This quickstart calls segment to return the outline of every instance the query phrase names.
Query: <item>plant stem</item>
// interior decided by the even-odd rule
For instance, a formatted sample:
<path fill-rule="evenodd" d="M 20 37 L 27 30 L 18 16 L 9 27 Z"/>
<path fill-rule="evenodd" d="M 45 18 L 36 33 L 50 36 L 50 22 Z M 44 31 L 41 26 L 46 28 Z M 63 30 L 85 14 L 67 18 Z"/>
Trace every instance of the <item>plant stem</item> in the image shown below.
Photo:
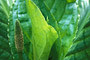
<path fill-rule="evenodd" d="M 19 60 L 23 60 L 23 53 L 22 52 L 18 52 L 19 58 Z"/>

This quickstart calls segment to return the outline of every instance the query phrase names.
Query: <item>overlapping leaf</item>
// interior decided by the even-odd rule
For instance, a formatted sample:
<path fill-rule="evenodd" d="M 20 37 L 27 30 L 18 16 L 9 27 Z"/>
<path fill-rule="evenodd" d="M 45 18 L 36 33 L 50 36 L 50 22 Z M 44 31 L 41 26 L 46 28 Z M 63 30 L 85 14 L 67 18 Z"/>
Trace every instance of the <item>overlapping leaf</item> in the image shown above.
<path fill-rule="evenodd" d="M 87 60 L 89 60 L 90 58 L 89 59 L 90 55 L 90 46 L 89 48 L 90 43 L 89 38 L 90 40 L 89 35 L 90 37 L 90 31 L 89 33 L 90 29 L 90 18 L 89 20 L 90 13 L 89 8 L 90 10 L 88 3 L 89 5 L 89 0 L 85 1 L 87 0 L 80 0 L 78 4 L 80 9 L 80 13 L 82 13 L 80 15 L 79 28 L 78 33 L 77 31 L 77 36 L 74 41 L 73 43 L 74 43 L 70 50 L 69 51 L 65 59 L 66 60 L 84 60 L 82 59 Z M 82 2 L 84 4 L 82 5 L 81 5 Z M 81 11 L 84 11 L 83 14 Z M 82 9 L 83 9 L 84 10 L 82 10 Z M 88 22 L 88 23 L 87 24 L 87 22 Z M 83 29 L 83 30 L 82 31 L 82 29 Z M 81 56 L 83 57 L 80 57 Z M 81 3 L 80 3 L 80 2 L 81 2 Z"/>
<path fill-rule="evenodd" d="M 65 59 L 66 60 L 83 60 L 83 59 L 85 60 L 89 60 L 90 58 L 90 25 L 89 25 L 90 23 L 89 21 L 88 24 L 89 26 L 85 28 L 82 30 L 79 36 L 76 40 L 76 42 L 75 40 L 73 45 L 69 51 Z M 81 56 L 83 57 L 80 57 Z"/>
<path fill-rule="evenodd" d="M 49 0 L 44 0 L 46 1 L 42 0 L 44 1 L 38 0 L 40 1 L 33 0 L 37 5 L 40 9 L 45 17 L 47 17 L 48 15 L 49 20 L 49 24 L 53 26 L 54 26 L 54 27 L 58 32 L 59 37 L 55 44 L 54 43 L 54 47 L 52 49 L 51 55 L 54 55 L 50 57 L 52 58 L 50 59 L 55 60 L 55 59 L 58 60 L 62 60 L 65 56 L 68 51 L 68 50 L 72 44 L 72 42 L 75 36 L 77 30 L 79 17 L 78 16 L 79 12 L 78 14 L 78 10 L 76 2 L 67 3 L 67 1 L 65 0 L 61 1 L 63 0 L 53 0 L 55 2 L 52 2 L 52 0 L 47 1 Z M 53 54 L 54 51 L 55 54 Z"/>
<path fill-rule="evenodd" d="M 11 55 L 11 50 L 9 44 L 7 33 L 8 33 L 7 31 L 8 25 L 8 21 L 7 23 L 8 19 L 8 15 L 5 13 L 8 11 L 5 11 L 7 3 L 6 0 L 2 1 L 4 0 L 0 0 L 0 60 L 4 60 L 8 59 L 9 60 L 13 60 L 12 53 Z M 2 3 L 6 3 L 6 5 L 4 4 Z M 8 5 L 7 8 L 9 8 Z"/>
<path fill-rule="evenodd" d="M 14 30 L 15 22 L 17 19 L 21 22 L 22 30 L 23 28 L 24 38 L 24 43 L 25 41 L 24 48 L 25 46 L 24 50 L 27 54 L 31 60 L 36 59 L 45 60 L 43 59 L 48 60 L 48 57 L 49 59 L 50 60 L 62 60 L 65 58 L 65 59 L 66 60 L 82 60 L 84 59 L 89 60 L 90 54 L 90 46 L 89 48 L 90 43 L 89 39 L 90 34 L 89 33 L 90 28 L 89 26 L 90 24 L 89 19 L 90 11 L 89 2 L 90 0 L 76 0 L 76 3 L 75 0 L 33 0 L 34 3 L 31 2 L 30 5 L 34 7 L 36 11 L 39 11 L 39 13 L 34 11 L 34 10 L 30 12 L 30 16 L 32 21 L 32 25 L 34 28 L 32 29 L 31 27 L 31 23 L 26 12 L 26 7 L 25 2 L 26 4 L 25 0 L 16 0 L 14 4 L 13 9 L 11 9 L 12 12 L 8 21 L 7 17 L 8 18 L 10 13 L 9 8 L 12 8 L 12 3 L 10 3 L 11 2 L 13 1 L 9 0 L 9 7 L 8 6 L 6 0 L 0 0 L 0 34 L 0 53 L 0 59 L 4 60 L 5 59 L 13 60 L 14 59 L 18 59 L 17 51 L 16 50 L 14 40 Z M 54 36 L 51 32 L 55 31 L 54 30 L 51 26 L 53 26 L 58 33 L 59 38 L 55 41 L 55 39 L 53 39 L 57 37 L 52 38 L 51 34 L 52 35 Z M 79 27 L 78 32 L 76 37 L 77 37 L 74 41 L 72 48 L 69 50 L 70 47 L 75 36 L 77 30 L 77 26 Z M 77 25 L 78 23 L 79 15 L 78 15 L 80 12 L 80 18 L 79 25 Z M 26 60 L 28 59 L 24 53 L 23 57 L 24 56 Z M 33 4 L 35 3 L 40 9 L 40 10 Z M 8 37 L 7 38 L 7 33 L 9 33 Z M 52 45 L 53 45 L 52 51 L 51 49 Z M 85 28 L 83 29 L 84 26 L 86 24 Z M 9 42 L 7 41 L 8 39 L 9 36 Z M 10 32 L 7 32 L 7 28 L 8 30 Z M 43 18 L 44 15 L 45 19 L 43 19 Z M 9 25 L 6 24 L 9 22 Z M 51 54 L 50 54 L 50 50 L 51 50 Z M 53 46 L 54 41 L 55 43 Z M 6 27 L 10 26 L 9 27 L 9 28 Z M 80 30 L 84 29 L 82 31 Z M 50 57 L 49 57 L 49 53 L 50 55 Z M 32 9 L 34 8 L 29 8 Z M 53 40 L 52 42 L 50 41 Z M 37 46 L 39 45 L 40 47 Z M 33 52 L 34 54 L 31 53 Z M 11 58 L 14 57 L 13 59 Z M 42 14 L 40 13 L 42 12 Z M 41 15 L 41 19 L 40 17 Z M 47 20 L 47 24 L 46 22 Z M 88 21 L 88 25 L 87 23 Z M 38 22 L 38 26 L 37 24 Z M 31 32 L 31 28 L 32 30 Z M 43 31 L 44 29 L 44 33 Z M 33 32 L 33 36 L 32 34 Z M 79 35 L 80 33 L 80 37 Z M 33 42 L 33 46 L 32 44 Z M 49 44 L 50 42 L 51 44 Z M 11 50 L 10 48 L 11 46 Z M 33 51 L 32 49 L 33 47 Z M 12 50 L 12 54 L 11 52 Z M 40 11 L 41 9 L 41 12 Z M 49 24 L 51 25 L 48 25 Z M 42 35 L 44 36 L 41 36 Z M 46 40 L 43 40 L 44 39 Z M 41 44 L 38 44 L 39 43 Z M 6 49 L 7 48 L 9 49 Z M 67 53 L 68 52 L 68 55 Z M 67 54 L 67 57 L 66 55 Z M 84 57 L 81 57 L 82 56 Z"/>
<path fill-rule="evenodd" d="M 0 4 L 2 5 L 2 8 L 5 13 L 8 18 L 9 16 L 9 7 L 7 3 L 7 0 L 0 0 Z"/>
<path fill-rule="evenodd" d="M 29 40 L 26 35 L 28 34 L 32 34 L 30 32 L 30 25 L 31 27 L 30 23 L 30 19 L 29 21 L 26 11 L 25 7 L 26 9 L 25 2 L 24 0 L 16 0 L 13 5 L 13 9 L 12 7 L 10 17 L 8 23 L 9 21 L 9 28 L 8 26 L 9 30 L 9 34 L 8 32 L 9 37 L 9 41 L 12 52 L 14 59 L 14 60 L 18 60 L 19 58 L 18 52 L 17 51 L 15 45 L 14 34 L 15 36 L 14 32 L 15 28 L 15 24 L 16 20 L 19 20 L 21 23 L 22 28 L 24 36 L 23 35 L 24 39 L 24 43 L 25 49 L 24 47 L 25 50 L 23 50 L 23 57 L 21 57 L 25 60 L 29 60 L 28 59 L 25 53 L 25 52 L 29 52 L 26 50 L 29 50 L 30 41 Z M 27 47 L 28 49 L 26 49 Z M 29 35 L 29 37 L 30 37 L 30 36 Z M 27 53 L 27 55 L 28 55 L 28 54 Z"/>
<path fill-rule="evenodd" d="M 33 60 L 48 60 L 50 51 L 53 44 L 57 38 L 58 37 L 57 33 L 53 27 L 47 24 L 47 22 L 46 22 L 44 17 L 37 6 L 31 1 L 30 0 L 26 0 L 27 7 L 28 13 L 31 19 L 32 25 L 32 36 L 33 50 Z"/>

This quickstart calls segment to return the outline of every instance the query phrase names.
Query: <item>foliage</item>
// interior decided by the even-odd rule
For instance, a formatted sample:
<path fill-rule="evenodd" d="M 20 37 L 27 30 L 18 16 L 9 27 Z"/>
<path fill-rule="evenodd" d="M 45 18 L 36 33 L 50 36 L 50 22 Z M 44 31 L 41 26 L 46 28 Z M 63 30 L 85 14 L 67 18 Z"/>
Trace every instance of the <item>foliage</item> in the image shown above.
<path fill-rule="evenodd" d="M 89 19 L 90 13 L 90 6 L 89 4 L 90 0 L 15 0 L 13 3 L 13 0 L 0 0 L 0 60 L 38 60 L 84 60 L 89 60 L 90 58 L 90 17 Z M 23 41 L 22 39 L 23 37 Z M 24 49 L 23 47 L 24 45 Z"/>

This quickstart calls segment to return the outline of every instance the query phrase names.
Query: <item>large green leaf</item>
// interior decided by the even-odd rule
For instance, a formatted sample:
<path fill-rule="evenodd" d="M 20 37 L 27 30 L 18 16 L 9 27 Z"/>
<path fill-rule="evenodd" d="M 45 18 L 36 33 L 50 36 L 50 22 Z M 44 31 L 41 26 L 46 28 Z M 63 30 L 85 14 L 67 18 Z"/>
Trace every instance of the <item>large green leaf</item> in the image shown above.
<path fill-rule="evenodd" d="M 57 59 L 58 60 L 63 60 L 68 51 L 71 46 L 73 42 L 73 40 L 75 37 L 77 30 L 79 17 L 78 16 L 78 9 L 76 3 L 68 3 L 70 4 L 66 4 L 65 12 L 64 13 L 58 24 L 59 26 L 59 30 L 58 34 L 59 32 L 59 37 L 55 44 L 55 46 L 51 49 L 53 49 L 51 53 L 52 54 L 51 59 L 53 60 Z M 55 51 L 57 52 L 53 54 L 53 51 Z M 57 54 L 56 58 L 55 56 L 54 58 L 55 54 Z M 67 16 L 68 16 L 68 17 L 67 18 Z"/>
<path fill-rule="evenodd" d="M 80 18 L 83 18 L 83 15 L 88 11 L 85 11 L 89 9 L 87 9 L 89 5 L 89 0 L 77 0 L 78 5 L 80 12 L 79 10 L 80 14 Z"/>
<path fill-rule="evenodd" d="M 4 4 L 2 5 L 0 2 L 0 21 L 6 24 L 9 23 L 7 21 L 8 17 L 4 10 L 2 9 L 4 9 L 3 6 L 4 6 L 5 8 Z M 4 1 L 5 3 L 7 2 L 5 1 Z M 3 2 L 3 0 L 1 1 Z M 8 6 L 8 8 L 9 8 L 9 7 Z"/>
<path fill-rule="evenodd" d="M 53 26 L 55 26 L 53 27 L 57 30 L 59 37 L 53 47 L 52 50 L 51 54 L 51 58 L 49 59 L 56 60 L 54 59 L 59 60 L 63 60 L 65 56 L 68 51 L 69 48 L 71 47 L 73 39 L 74 39 L 77 29 L 78 25 L 78 21 L 80 17 L 78 17 L 78 13 L 79 15 L 77 5 L 74 1 L 74 3 L 67 3 L 66 0 L 61 1 L 63 0 L 53 0 L 53 1 L 51 0 L 47 1 L 49 0 L 44 0 L 40 1 L 42 0 L 35 1 L 37 0 L 33 0 L 37 5 L 37 7 L 38 5 L 40 9 L 45 17 L 47 17 L 48 15 L 49 20 L 49 24 Z"/>
<path fill-rule="evenodd" d="M 61 1 L 63 0 L 32 0 L 36 3 L 34 4 L 38 4 L 37 5 L 40 9 L 46 20 L 48 19 L 46 19 L 48 16 L 49 22 L 48 23 L 54 27 L 56 27 L 57 20 L 58 22 L 62 17 L 64 13 L 66 4 L 67 3 L 66 0 Z"/>
<path fill-rule="evenodd" d="M 79 34 L 83 28 L 85 24 L 89 21 L 90 12 L 89 9 L 90 9 L 89 0 L 85 1 L 87 0 L 78 0 L 78 5 L 80 12 L 80 20 L 78 26 L 78 30 L 76 39 L 77 37 L 78 39 Z M 83 4 L 82 5 L 82 3 L 83 3 Z"/>
<path fill-rule="evenodd" d="M 79 26 L 79 29 L 78 28 L 77 36 L 74 41 L 73 44 L 74 43 L 73 46 L 70 49 L 66 57 L 65 60 L 83 60 L 84 59 L 84 60 L 89 60 L 90 58 L 89 57 L 90 57 L 90 47 L 89 46 L 90 45 L 90 41 L 89 41 L 90 39 L 89 36 L 90 36 L 90 32 L 89 31 L 90 31 L 90 19 L 89 19 L 89 16 L 90 16 L 90 11 L 89 10 L 90 9 L 88 4 L 89 4 L 89 0 L 86 1 L 86 0 L 79 0 L 79 3 L 78 4 L 80 9 L 80 21 L 79 21 L 79 25 L 78 26 Z M 82 57 L 80 57 L 81 55 Z M 82 4 L 82 3 L 84 3 Z M 88 21 L 89 21 L 89 22 Z M 88 23 L 87 22 L 88 22 Z M 83 29 L 83 30 L 82 30 Z"/>
<path fill-rule="evenodd" d="M 8 26 L 8 21 L 7 23 L 8 18 L 7 20 L 8 17 L 6 13 L 7 11 L 4 10 L 6 7 L 5 7 L 7 4 L 6 0 L 2 1 L 4 0 L 0 0 L 0 60 L 8 60 L 6 59 L 11 60 L 13 60 L 12 53 L 11 55 L 11 50 L 9 44 L 8 38 L 7 34 L 8 34 L 7 30 Z M 6 3 L 6 5 L 4 4 L 2 3 Z M 7 7 L 8 8 L 8 5 Z"/>
<path fill-rule="evenodd" d="M 58 37 L 57 33 L 53 27 L 47 24 L 47 22 L 46 22 L 44 17 L 37 6 L 31 1 L 30 0 L 26 0 L 27 7 L 28 13 L 31 19 L 32 27 L 32 38 L 33 42 L 32 40 L 33 46 L 33 60 L 48 60 L 50 51 L 53 44 L 57 38 Z"/>
<path fill-rule="evenodd" d="M 90 53 L 89 52 L 90 49 L 89 49 L 89 44 L 90 44 L 89 40 L 88 39 L 90 39 L 90 38 L 87 38 L 85 37 L 83 38 L 82 30 L 86 23 L 87 24 L 87 22 L 89 21 L 89 15 L 90 15 L 89 11 L 90 12 L 89 9 L 90 9 L 89 7 L 89 0 L 86 1 L 86 0 L 77 0 L 78 1 L 78 7 L 80 11 L 79 11 L 80 12 L 80 21 L 79 21 L 79 25 L 78 26 L 79 29 L 78 29 L 77 35 L 75 39 L 77 41 L 77 40 L 82 40 L 83 41 L 77 42 L 73 44 L 72 48 L 69 51 L 66 58 L 65 58 L 65 60 L 83 60 L 84 59 L 84 60 L 88 60 L 89 59 L 89 55 Z M 79 36 L 81 39 L 77 39 Z M 83 56 L 83 57 L 80 57 L 80 56 Z M 86 33 L 84 32 L 84 33 Z M 79 35 L 79 34 L 81 34 Z M 80 36 L 80 35 L 82 35 Z M 85 44 L 87 44 L 85 45 Z M 82 3 L 83 3 L 83 4 Z M 89 24 L 89 23 L 88 24 Z M 89 36 L 89 35 L 88 36 Z M 69 55 L 70 54 L 70 55 Z"/>
<path fill-rule="evenodd" d="M 68 53 L 65 59 L 66 60 L 89 60 L 90 58 L 90 24 L 88 27 L 84 28 L 81 32 L 79 36 L 73 43 L 74 43 Z M 89 25 L 90 23 L 90 22 L 88 23 Z"/>
<path fill-rule="evenodd" d="M 12 57 L 12 56 L 9 44 L 7 34 L 7 24 L 4 23 L 0 21 L 0 60 L 4 60 L 8 59 L 9 60 L 13 60 Z"/>
<path fill-rule="evenodd" d="M 76 0 L 76 3 L 75 0 L 31 0 L 34 2 L 30 2 L 30 6 L 29 7 L 30 9 L 30 18 L 28 17 L 26 9 L 26 4 L 25 0 L 15 0 L 14 5 L 12 1 L 13 0 L 4 0 L 0 0 L 0 60 L 18 60 L 19 58 L 17 51 L 15 47 L 14 36 L 14 29 L 16 20 L 19 20 L 23 31 L 24 43 L 24 47 L 23 56 L 24 60 L 32 60 L 36 58 L 36 60 L 48 60 L 49 57 L 49 60 L 84 60 L 89 60 L 90 58 L 90 46 L 89 48 L 90 42 L 90 25 L 89 18 L 90 12 L 90 8 L 89 4 L 90 0 Z M 57 40 L 53 39 L 56 38 L 52 33 L 56 30 L 59 36 Z M 75 39 L 75 36 L 77 29 L 77 23 L 78 25 L 78 31 Z M 31 10 L 32 8 L 31 8 L 32 6 L 35 7 L 35 10 Z M 30 19 L 31 18 L 32 22 L 32 26 L 31 28 L 31 23 Z M 78 19 L 80 19 L 79 24 L 78 23 Z M 36 46 L 38 45 L 39 42 L 40 47 Z M 28 55 L 29 57 L 29 59 L 28 59 L 26 55 Z M 7 1 L 10 3 L 8 5 Z M 38 9 L 37 7 L 38 5 Z M 36 9 L 36 13 L 35 11 Z M 44 33 L 43 31 L 44 29 Z M 42 42 L 42 38 L 43 40 Z M 74 42 L 73 40 L 74 38 Z M 73 43 L 73 45 L 71 44 Z M 68 51 L 69 49 L 69 53 Z M 79 14 L 81 15 L 78 15 Z M 39 17 L 36 17 L 37 16 Z M 46 27 L 43 27 L 44 26 Z M 52 26 L 54 27 L 51 27 Z M 41 36 L 42 35 L 44 36 Z M 72 45 L 72 48 L 71 46 Z M 25 53 L 26 51 L 26 54 Z M 39 53 L 36 53 L 37 52 Z M 33 54 L 34 53 L 36 54 Z"/>
<path fill-rule="evenodd" d="M 14 59 L 15 60 L 19 60 L 19 55 L 16 49 L 15 45 L 15 41 L 14 38 L 15 40 L 14 35 L 15 35 L 14 32 L 15 28 L 15 24 L 16 20 L 19 20 L 20 22 L 21 27 L 22 27 L 23 32 L 24 36 L 23 34 L 24 40 L 24 44 L 23 57 L 21 57 L 25 60 L 28 60 L 28 58 L 25 53 L 26 52 L 28 56 L 28 53 L 27 53 L 29 49 L 30 45 L 30 42 L 27 36 L 28 35 L 30 34 L 31 35 L 30 29 L 31 31 L 30 27 L 31 29 L 31 27 L 30 23 L 31 25 L 30 20 L 27 15 L 26 10 L 26 6 L 24 5 L 26 5 L 24 0 L 16 0 L 13 5 L 13 8 L 9 11 L 11 11 L 9 21 L 8 19 L 9 25 L 8 27 L 9 31 L 8 35 L 9 37 L 9 41 L 11 49 Z M 30 36 L 29 35 L 29 37 L 30 37 Z"/>
<path fill-rule="evenodd" d="M 2 8 L 7 16 L 8 19 L 9 17 L 9 7 L 7 3 L 7 0 L 0 0 L 0 4 L 2 5 Z"/>

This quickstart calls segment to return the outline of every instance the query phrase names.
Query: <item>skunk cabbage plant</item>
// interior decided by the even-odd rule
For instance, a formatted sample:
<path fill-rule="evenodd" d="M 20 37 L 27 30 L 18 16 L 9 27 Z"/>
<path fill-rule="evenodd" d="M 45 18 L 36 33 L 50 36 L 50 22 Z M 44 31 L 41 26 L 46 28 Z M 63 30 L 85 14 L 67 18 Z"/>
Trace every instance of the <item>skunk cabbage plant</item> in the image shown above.
<path fill-rule="evenodd" d="M 0 60 L 90 60 L 90 0 L 0 0 Z"/>

